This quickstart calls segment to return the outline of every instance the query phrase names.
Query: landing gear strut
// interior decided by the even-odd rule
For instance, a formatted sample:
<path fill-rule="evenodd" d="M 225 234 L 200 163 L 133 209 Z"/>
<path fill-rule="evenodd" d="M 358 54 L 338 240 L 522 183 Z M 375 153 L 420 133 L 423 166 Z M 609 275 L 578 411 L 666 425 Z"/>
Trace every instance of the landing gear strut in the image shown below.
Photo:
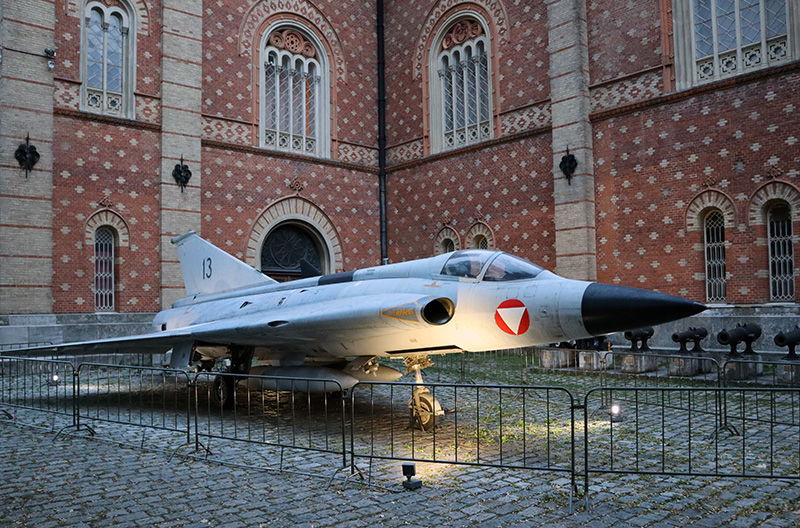
<path fill-rule="evenodd" d="M 411 398 L 408 403 L 408 407 L 412 410 L 412 414 L 413 426 L 425 431 L 432 431 L 436 426 L 438 421 L 438 417 L 445 414 L 440 404 L 423 384 L 421 369 L 434 365 L 427 354 L 423 356 L 408 356 L 403 359 L 407 367 L 407 372 L 414 372 L 417 386 L 414 390 Z"/>
<path fill-rule="evenodd" d="M 226 375 L 217 375 L 214 379 L 211 392 L 214 403 L 222 409 L 230 409 L 235 405 L 236 397 L 236 382 L 240 379 L 244 379 L 249 372 L 252 362 L 254 347 L 231 347 L 230 351 L 231 357 L 231 362 L 229 370 Z"/>

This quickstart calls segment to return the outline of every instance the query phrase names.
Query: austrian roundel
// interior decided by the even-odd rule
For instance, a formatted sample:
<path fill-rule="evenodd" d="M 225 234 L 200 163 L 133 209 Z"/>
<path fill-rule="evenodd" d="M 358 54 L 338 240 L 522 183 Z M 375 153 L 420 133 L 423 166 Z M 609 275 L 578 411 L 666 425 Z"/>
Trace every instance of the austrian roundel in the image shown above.
<path fill-rule="evenodd" d="M 505 332 L 512 335 L 521 335 L 527 331 L 530 325 L 530 319 L 528 311 L 525 305 L 520 300 L 514 299 L 510 299 L 501 303 L 497 308 L 495 314 L 495 321 L 499 328 Z"/>

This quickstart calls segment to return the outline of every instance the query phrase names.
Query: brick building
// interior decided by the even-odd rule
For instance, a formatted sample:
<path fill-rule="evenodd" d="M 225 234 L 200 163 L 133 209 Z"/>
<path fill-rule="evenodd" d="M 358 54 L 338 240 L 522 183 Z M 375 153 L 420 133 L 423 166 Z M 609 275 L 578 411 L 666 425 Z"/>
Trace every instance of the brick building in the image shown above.
<path fill-rule="evenodd" d="M 381 25 L 376 3 L 335 0 L 0 0 L 0 344 L 51 342 L 146 330 L 151 315 L 182 296 L 182 280 L 171 238 L 191 229 L 255 267 L 285 279 L 298 275 L 301 256 L 326 273 L 428 256 L 457 248 L 488 247 L 514 252 L 565 276 L 647 288 L 709 302 L 715 307 L 697 322 L 717 331 L 735 321 L 754 320 L 785 330 L 798 322 L 795 256 L 800 230 L 800 6 L 796 0 L 472 0 L 384 0 Z M 15 158 L 27 136 L 40 157 L 29 171 Z M 385 51 L 385 77 L 378 74 L 380 39 Z M 381 80 L 385 86 L 385 119 L 381 112 Z"/>

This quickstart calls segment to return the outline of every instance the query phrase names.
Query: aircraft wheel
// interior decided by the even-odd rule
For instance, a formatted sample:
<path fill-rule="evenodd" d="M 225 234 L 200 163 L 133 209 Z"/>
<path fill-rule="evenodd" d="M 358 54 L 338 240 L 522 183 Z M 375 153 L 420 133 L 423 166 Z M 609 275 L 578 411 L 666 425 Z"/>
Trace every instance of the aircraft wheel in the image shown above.
<path fill-rule="evenodd" d="M 229 409 L 233 407 L 235 402 L 235 378 L 228 376 L 221 376 L 217 375 L 214 379 L 212 386 L 212 397 L 215 405 L 223 409 Z"/>
<path fill-rule="evenodd" d="M 432 431 L 436 426 L 438 422 L 438 417 L 437 410 L 441 409 L 438 401 L 429 393 L 423 393 L 419 395 L 419 408 L 415 410 L 415 420 L 419 428 L 424 431 Z"/>

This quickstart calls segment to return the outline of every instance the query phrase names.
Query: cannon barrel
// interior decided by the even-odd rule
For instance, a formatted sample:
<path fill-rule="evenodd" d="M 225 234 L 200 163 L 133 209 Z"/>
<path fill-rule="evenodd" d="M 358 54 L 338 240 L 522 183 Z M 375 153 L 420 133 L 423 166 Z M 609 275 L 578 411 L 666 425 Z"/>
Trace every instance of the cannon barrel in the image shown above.
<path fill-rule="evenodd" d="M 739 324 L 734 328 L 730 330 L 724 329 L 718 333 L 717 338 L 718 342 L 723 345 L 729 345 L 731 349 L 730 355 L 738 355 L 736 349 L 739 343 L 744 342 L 746 346 L 743 354 L 755 354 L 752 348 L 752 343 L 762 335 L 762 329 L 758 324 L 752 323 Z"/>
<path fill-rule="evenodd" d="M 693 340 L 695 336 L 694 328 L 690 328 L 682 332 L 676 332 L 672 334 L 672 340 L 677 343 L 681 342 L 685 343 L 690 340 Z"/>
<path fill-rule="evenodd" d="M 629 340 L 634 339 L 639 339 L 652 337 L 654 333 L 653 327 L 645 327 L 632 330 L 624 331 L 624 337 Z"/>
<path fill-rule="evenodd" d="M 800 344 L 800 328 L 796 325 L 794 329 L 787 332 L 780 331 L 774 338 L 774 343 L 780 347 L 788 346 L 788 352 L 785 359 L 792 360 L 796 360 L 800 358 L 795 351 L 797 345 Z"/>

